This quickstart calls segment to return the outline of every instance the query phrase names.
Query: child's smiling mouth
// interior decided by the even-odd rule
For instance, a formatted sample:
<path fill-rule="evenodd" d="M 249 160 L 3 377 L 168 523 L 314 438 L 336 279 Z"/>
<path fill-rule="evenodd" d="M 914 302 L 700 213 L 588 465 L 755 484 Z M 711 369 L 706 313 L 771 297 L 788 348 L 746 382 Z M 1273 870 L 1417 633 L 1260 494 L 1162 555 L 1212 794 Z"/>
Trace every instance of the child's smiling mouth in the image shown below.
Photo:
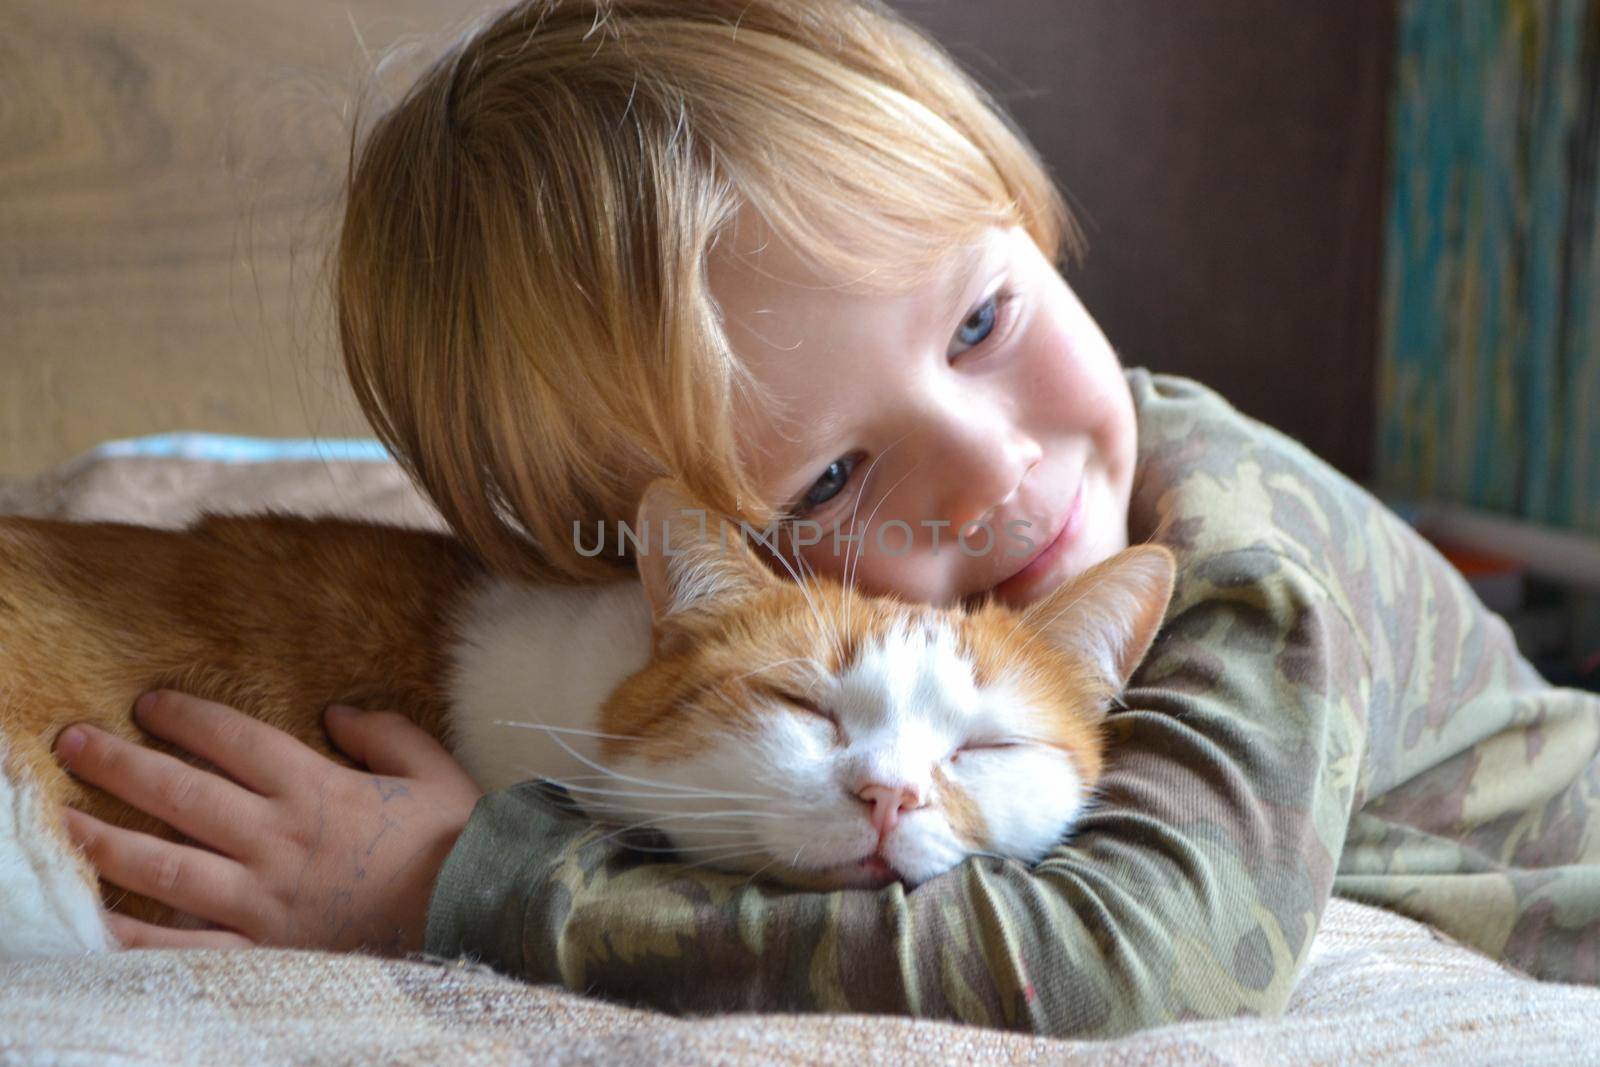
<path fill-rule="evenodd" d="M 995 594 L 1007 602 L 1017 602 L 1028 589 L 1043 579 L 1065 552 L 1077 539 L 1084 525 L 1084 489 L 1086 479 L 1080 479 L 1076 493 L 1054 536 L 1014 573 L 994 587 Z"/>

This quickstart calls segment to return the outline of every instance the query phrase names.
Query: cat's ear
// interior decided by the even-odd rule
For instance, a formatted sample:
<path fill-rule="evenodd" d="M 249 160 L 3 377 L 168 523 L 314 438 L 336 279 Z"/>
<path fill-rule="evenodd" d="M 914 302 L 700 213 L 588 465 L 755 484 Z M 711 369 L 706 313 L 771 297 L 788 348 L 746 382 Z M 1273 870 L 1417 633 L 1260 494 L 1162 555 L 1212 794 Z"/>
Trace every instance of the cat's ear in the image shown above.
<path fill-rule="evenodd" d="M 646 489 L 636 516 L 641 548 L 636 552 L 636 562 L 656 623 L 688 611 L 729 603 L 765 588 L 777 581 L 748 547 L 738 526 L 692 499 L 674 479 L 658 478 Z"/>
<path fill-rule="evenodd" d="M 1116 690 L 1120 692 L 1145 655 L 1158 632 L 1172 594 L 1175 574 L 1175 561 L 1169 550 L 1157 545 L 1141 545 L 1124 550 L 1059 587 L 1028 613 L 1049 641 L 1098 667 Z"/>

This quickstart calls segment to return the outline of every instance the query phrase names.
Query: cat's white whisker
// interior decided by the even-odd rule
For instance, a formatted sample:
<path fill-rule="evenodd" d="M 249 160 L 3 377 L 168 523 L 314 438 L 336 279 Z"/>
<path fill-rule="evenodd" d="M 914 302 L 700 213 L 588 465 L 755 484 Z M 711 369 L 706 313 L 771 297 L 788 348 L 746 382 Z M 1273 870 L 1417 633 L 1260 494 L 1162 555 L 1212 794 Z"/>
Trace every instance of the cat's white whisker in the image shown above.
<path fill-rule="evenodd" d="M 742 799 L 750 799 L 754 795 L 740 794 L 732 794 L 669 782 L 652 783 L 659 788 L 672 791 L 660 794 L 669 798 L 690 798 L 698 796 L 719 796 Z M 568 775 L 558 779 L 545 775 L 540 775 L 529 770 L 528 778 L 541 778 L 563 785 L 575 782 L 608 782 L 613 780 L 612 775 L 594 774 Z M 599 787 L 586 787 L 591 791 L 604 791 Z M 771 798 L 761 797 L 763 800 Z"/>
<path fill-rule="evenodd" d="M 622 735 L 589 730 L 573 727 L 566 727 L 530 721 L 501 719 L 492 721 L 494 725 L 498 725 L 571 734 L 596 738 L 639 742 L 642 738 L 632 735 Z"/>
<path fill-rule="evenodd" d="M 813 592 L 784 555 L 781 549 L 772 554 L 794 580 L 801 593 L 804 597 L 819 628 L 825 631 L 827 627 Z"/>
<path fill-rule="evenodd" d="M 696 835 L 717 836 L 739 836 L 753 841 L 761 839 L 761 834 L 752 828 L 736 827 L 697 827 L 693 829 Z M 675 818 L 674 816 L 667 815 L 637 822 L 617 828 L 613 833 L 620 834 L 657 825 Z"/>
<path fill-rule="evenodd" d="M 862 497 L 865 493 L 872 474 L 877 464 L 886 453 L 906 438 L 910 434 L 904 434 L 893 441 L 874 458 L 863 477 L 862 494 L 858 496 L 852 510 L 850 525 L 850 532 L 854 534 L 856 517 Z M 854 573 L 850 556 L 850 545 L 848 542 L 843 569 L 845 593 L 844 625 L 849 626 L 851 604 L 854 596 Z M 887 492 L 880 499 L 869 516 L 862 533 L 862 540 L 856 548 L 854 569 L 858 569 L 862 553 L 861 546 L 865 544 L 866 533 L 878 508 L 887 497 Z M 899 482 L 888 491 L 898 486 Z"/>
<path fill-rule="evenodd" d="M 818 622 L 822 632 L 834 650 L 836 659 L 840 658 L 842 630 L 837 622 L 829 624 L 819 618 Z M 813 586 L 817 573 L 816 569 L 807 561 L 805 557 L 797 552 L 794 559 L 798 565 L 803 576 L 802 585 Z"/>
<path fill-rule="evenodd" d="M 577 787 L 589 792 L 609 792 L 614 795 L 645 796 L 659 795 L 664 799 L 679 799 L 710 798 L 773 801 L 777 799 L 766 795 L 710 790 L 699 787 L 650 779 L 634 778 L 628 784 L 639 784 L 647 787 L 667 791 L 658 794 L 625 792 L 594 786 Z M 613 773 L 556 777 L 538 772 L 526 765 L 523 769 L 527 778 L 540 778 L 565 787 L 567 783 L 596 780 L 608 782 L 617 780 L 617 775 Z"/>
<path fill-rule="evenodd" d="M 737 810 L 724 810 L 704 812 L 641 812 L 638 806 L 624 805 L 607 805 L 603 802 L 592 805 L 592 810 L 625 813 L 632 815 L 645 814 L 660 818 L 691 818 L 698 819 L 721 818 L 753 818 L 774 819 L 786 817 L 780 813 Z"/>
<path fill-rule="evenodd" d="M 746 886 L 753 883 L 756 878 L 768 868 L 778 861 L 775 855 L 765 864 L 758 868 L 747 877 L 745 881 Z"/>
<path fill-rule="evenodd" d="M 768 798 L 748 794 L 729 792 L 705 791 L 665 792 L 616 790 L 595 786 L 571 786 L 563 779 L 547 778 L 547 780 L 571 792 L 578 792 L 598 795 L 602 797 L 620 797 L 674 801 L 697 800 L 764 800 Z M 586 807 L 592 806 L 586 801 L 580 801 Z"/>
<path fill-rule="evenodd" d="M 778 667 L 794 663 L 806 662 L 817 663 L 816 658 L 811 656 L 802 656 L 778 660 L 755 668 L 749 671 L 730 677 L 729 682 L 738 681 L 756 674 L 760 674 Z"/>
<path fill-rule="evenodd" d="M 889 487 L 874 506 L 863 526 L 861 536 L 863 545 L 864 543 L 872 522 L 875 517 L 877 512 L 888 497 L 900 483 L 920 466 L 921 461 L 919 460 L 895 483 Z M 847 591 L 847 597 L 855 595 L 849 591 L 854 589 L 854 576 L 847 560 L 845 579 L 845 583 Z M 858 550 L 856 557 L 856 566 L 858 569 L 861 556 L 861 554 Z M 846 616 L 848 626 L 848 612 Z"/>
<path fill-rule="evenodd" d="M 593 770 L 603 773 L 609 773 L 617 780 L 645 786 L 651 786 L 660 784 L 616 771 L 592 760 L 580 753 L 570 745 L 557 733 L 552 733 L 550 738 L 555 741 L 572 757 Z M 764 800 L 769 798 L 753 795 L 745 795 L 746 799 Z"/>
<path fill-rule="evenodd" d="M 738 835 L 740 840 L 720 843 L 709 847 L 718 849 L 739 847 L 748 849 L 760 843 L 760 835 L 748 830 L 731 830 L 720 831 L 712 830 L 696 830 L 697 834 L 724 836 Z M 621 840 L 631 832 L 650 827 L 651 823 L 640 823 L 616 829 L 595 839 L 596 843 L 611 840 Z M 625 841 L 621 842 L 632 850 L 660 852 L 681 851 L 680 846 L 674 845 L 663 847 L 641 845 Z"/>
<path fill-rule="evenodd" d="M 719 854 L 707 857 L 699 861 L 680 864 L 683 869 L 693 869 L 731 861 L 746 855 L 756 857 L 767 855 L 765 849 L 747 849 L 740 851 L 735 851 L 728 854 Z M 692 851 L 698 854 L 708 851 L 696 849 Z"/>
<path fill-rule="evenodd" d="M 518 770 L 523 780 L 538 779 L 550 782 L 567 789 L 621 796 L 656 797 L 669 800 L 692 799 L 737 799 L 773 801 L 777 798 L 760 795 L 708 790 L 697 787 L 645 779 L 636 779 L 628 784 L 640 784 L 669 792 L 646 792 L 624 791 L 595 786 L 573 786 L 568 783 L 593 780 L 606 781 L 615 781 L 617 777 L 614 773 L 606 773 L 558 777 L 543 773 L 528 765 L 521 765 Z"/>
<path fill-rule="evenodd" d="M 695 827 L 692 831 L 696 836 L 734 838 L 747 844 L 753 844 L 762 840 L 762 835 L 752 828 L 734 827 Z M 658 824 L 667 821 L 669 817 L 662 817 L 658 819 L 641 821 L 617 827 L 607 837 L 619 837 L 640 830 L 658 828 Z M 735 842 L 720 842 L 714 847 L 724 847 Z"/>
<path fill-rule="evenodd" d="M 628 851 L 638 853 L 682 856 L 685 850 L 674 846 L 653 846 L 622 842 L 622 846 Z M 738 843 L 722 846 L 715 846 L 709 849 L 694 848 L 690 850 L 697 853 L 709 851 L 719 853 L 728 850 L 734 856 L 748 853 L 755 855 L 764 854 L 762 849 L 752 847 L 752 843 Z M 717 862 L 719 856 L 714 856 L 707 862 Z M 598 837 L 597 841 L 607 840 Z"/>

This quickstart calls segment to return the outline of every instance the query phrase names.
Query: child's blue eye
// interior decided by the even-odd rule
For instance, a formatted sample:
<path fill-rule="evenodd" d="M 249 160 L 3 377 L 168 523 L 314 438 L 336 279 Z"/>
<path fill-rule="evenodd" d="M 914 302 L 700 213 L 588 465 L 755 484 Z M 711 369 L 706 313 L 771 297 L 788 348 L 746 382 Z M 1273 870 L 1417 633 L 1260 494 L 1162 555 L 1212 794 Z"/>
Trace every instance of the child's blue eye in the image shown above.
<path fill-rule="evenodd" d="M 1014 293 L 1004 287 L 983 301 L 959 326 L 947 352 L 947 358 L 952 358 L 991 339 L 1001 325 L 1005 310 Z"/>
<path fill-rule="evenodd" d="M 822 476 L 818 478 L 799 503 L 791 512 L 797 516 L 802 515 L 834 498 L 847 486 L 856 462 L 854 458 L 848 456 L 832 462 Z"/>
<path fill-rule="evenodd" d="M 993 330 L 998 317 L 998 295 L 986 299 L 958 328 L 955 339 L 957 343 L 969 347 L 980 343 L 988 337 Z"/>

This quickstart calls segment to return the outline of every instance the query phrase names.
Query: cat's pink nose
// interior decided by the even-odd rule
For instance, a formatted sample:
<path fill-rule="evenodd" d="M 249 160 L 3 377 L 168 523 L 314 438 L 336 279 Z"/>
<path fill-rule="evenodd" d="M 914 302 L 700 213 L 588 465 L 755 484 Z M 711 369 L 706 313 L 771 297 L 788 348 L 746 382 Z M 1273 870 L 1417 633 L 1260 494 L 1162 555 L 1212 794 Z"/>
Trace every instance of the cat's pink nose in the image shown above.
<path fill-rule="evenodd" d="M 861 789 L 857 795 L 873 807 L 871 822 L 881 837 L 893 830 L 898 824 L 902 812 L 913 810 L 924 805 L 920 796 L 914 788 L 908 786 L 894 787 L 873 783 Z"/>

